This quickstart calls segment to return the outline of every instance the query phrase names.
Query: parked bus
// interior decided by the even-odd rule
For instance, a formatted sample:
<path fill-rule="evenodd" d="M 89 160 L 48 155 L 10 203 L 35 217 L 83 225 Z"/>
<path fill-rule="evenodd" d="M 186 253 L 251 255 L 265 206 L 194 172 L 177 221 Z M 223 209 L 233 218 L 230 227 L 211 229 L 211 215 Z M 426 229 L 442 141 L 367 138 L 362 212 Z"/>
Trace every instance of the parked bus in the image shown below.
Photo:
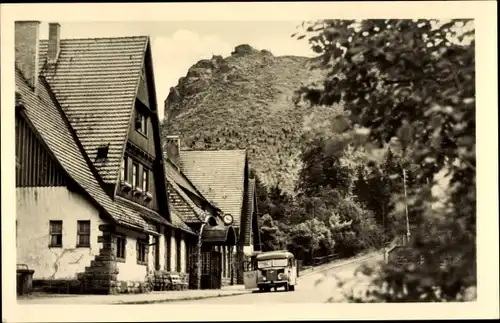
<path fill-rule="evenodd" d="M 294 291 L 297 284 L 298 271 L 297 266 L 297 262 L 293 254 L 285 250 L 279 251 L 270 251 L 251 255 L 251 260 L 245 268 L 244 277 L 245 289 L 258 289 L 263 292 L 269 292 L 273 287 L 276 292 L 278 287 L 284 287 L 284 291 Z"/>

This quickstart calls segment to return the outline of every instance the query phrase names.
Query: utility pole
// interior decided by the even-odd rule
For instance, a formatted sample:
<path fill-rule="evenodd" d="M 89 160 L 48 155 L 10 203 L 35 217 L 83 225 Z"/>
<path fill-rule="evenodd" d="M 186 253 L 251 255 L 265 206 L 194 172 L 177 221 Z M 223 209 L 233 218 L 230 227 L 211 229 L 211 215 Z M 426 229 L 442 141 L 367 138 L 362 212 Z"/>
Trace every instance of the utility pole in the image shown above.
<path fill-rule="evenodd" d="M 315 204 L 313 207 L 313 218 L 311 221 L 311 234 L 312 232 L 311 239 L 311 262 L 313 265 L 314 259 L 314 239 L 315 235 L 314 232 L 314 228 L 315 210 Z"/>

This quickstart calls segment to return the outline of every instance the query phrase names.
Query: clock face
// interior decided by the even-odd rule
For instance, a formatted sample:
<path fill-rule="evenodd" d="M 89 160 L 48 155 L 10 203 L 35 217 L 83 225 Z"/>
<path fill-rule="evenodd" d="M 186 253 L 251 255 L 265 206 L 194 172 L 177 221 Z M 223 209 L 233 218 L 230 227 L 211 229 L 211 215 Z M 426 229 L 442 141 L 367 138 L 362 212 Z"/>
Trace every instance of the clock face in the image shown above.
<path fill-rule="evenodd" d="M 226 214 L 225 216 L 224 214 L 223 220 L 226 225 L 228 225 L 232 224 L 233 220 L 233 218 L 230 214 Z"/>

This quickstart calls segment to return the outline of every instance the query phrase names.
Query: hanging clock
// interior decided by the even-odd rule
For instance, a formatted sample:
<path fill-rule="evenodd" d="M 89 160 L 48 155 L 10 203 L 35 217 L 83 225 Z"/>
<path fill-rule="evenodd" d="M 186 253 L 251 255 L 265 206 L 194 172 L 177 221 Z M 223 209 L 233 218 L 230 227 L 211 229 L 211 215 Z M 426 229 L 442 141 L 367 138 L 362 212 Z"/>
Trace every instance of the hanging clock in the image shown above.
<path fill-rule="evenodd" d="M 225 214 L 223 217 L 223 221 L 225 225 L 231 225 L 233 222 L 233 218 L 231 214 Z"/>

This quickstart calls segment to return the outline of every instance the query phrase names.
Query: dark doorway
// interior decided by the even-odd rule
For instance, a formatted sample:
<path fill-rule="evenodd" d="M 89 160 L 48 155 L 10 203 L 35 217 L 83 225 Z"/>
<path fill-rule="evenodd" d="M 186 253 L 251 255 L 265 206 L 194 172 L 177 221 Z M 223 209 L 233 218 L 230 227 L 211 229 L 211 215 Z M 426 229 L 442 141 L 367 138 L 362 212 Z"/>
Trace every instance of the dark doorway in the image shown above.
<path fill-rule="evenodd" d="M 221 252 L 214 250 L 202 252 L 202 265 L 201 288 L 204 289 L 221 289 L 221 271 L 222 263 Z"/>

